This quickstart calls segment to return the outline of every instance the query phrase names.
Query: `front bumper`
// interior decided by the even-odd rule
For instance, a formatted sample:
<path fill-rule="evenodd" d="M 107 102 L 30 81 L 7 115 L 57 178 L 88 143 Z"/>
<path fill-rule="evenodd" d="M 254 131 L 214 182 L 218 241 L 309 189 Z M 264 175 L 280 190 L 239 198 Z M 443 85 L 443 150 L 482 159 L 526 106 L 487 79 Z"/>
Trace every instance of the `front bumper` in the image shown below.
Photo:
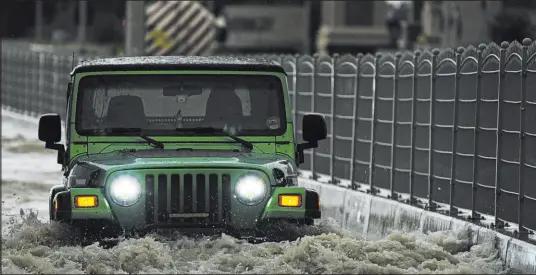
<path fill-rule="evenodd" d="M 317 193 L 300 187 L 278 187 L 273 189 L 268 197 L 260 204 L 252 207 L 239 204 L 233 196 L 222 196 L 218 209 L 207 207 L 209 216 L 205 217 L 191 214 L 202 213 L 193 207 L 182 207 L 182 212 L 176 213 L 169 199 L 168 193 L 161 191 L 152 191 L 149 185 L 149 192 L 143 195 L 137 206 L 130 207 L 119 207 L 105 196 L 105 189 L 95 188 L 75 188 L 58 193 L 54 198 L 58 203 L 58 207 L 54 215 L 55 219 L 82 227 L 92 232 L 111 237 L 124 234 L 143 234 L 156 230 L 170 230 L 187 234 L 193 234 L 212 235 L 224 233 L 240 238 L 255 238 L 263 235 L 263 229 L 277 221 L 285 221 L 300 224 L 310 224 L 313 219 L 320 218 L 320 213 Z M 302 205 L 298 207 L 283 207 L 279 205 L 278 198 L 280 194 L 299 194 L 302 198 Z M 96 207 L 88 208 L 79 208 L 74 204 L 75 197 L 81 195 L 96 195 L 99 203 Z M 198 204 L 196 200 L 189 200 L 193 204 Z"/>

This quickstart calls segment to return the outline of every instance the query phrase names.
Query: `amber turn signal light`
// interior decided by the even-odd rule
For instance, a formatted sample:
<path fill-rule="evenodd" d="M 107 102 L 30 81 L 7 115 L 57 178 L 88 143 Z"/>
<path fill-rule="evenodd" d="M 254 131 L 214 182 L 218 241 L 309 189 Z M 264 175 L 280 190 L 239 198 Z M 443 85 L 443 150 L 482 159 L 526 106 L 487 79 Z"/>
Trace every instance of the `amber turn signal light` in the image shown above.
<path fill-rule="evenodd" d="M 93 195 L 83 195 L 79 196 L 75 196 L 75 206 L 78 208 L 88 208 L 97 207 L 98 205 L 98 200 L 97 196 Z"/>
<path fill-rule="evenodd" d="M 279 206 L 286 207 L 301 207 L 302 203 L 302 199 L 301 195 L 294 195 L 286 194 L 283 194 L 279 195 Z"/>

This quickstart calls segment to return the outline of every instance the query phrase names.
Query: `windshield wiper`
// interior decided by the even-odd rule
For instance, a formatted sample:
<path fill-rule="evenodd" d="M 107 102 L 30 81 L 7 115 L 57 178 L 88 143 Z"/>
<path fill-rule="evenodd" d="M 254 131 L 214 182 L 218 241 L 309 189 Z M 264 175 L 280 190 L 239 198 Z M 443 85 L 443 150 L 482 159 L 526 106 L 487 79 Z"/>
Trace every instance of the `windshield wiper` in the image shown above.
<path fill-rule="evenodd" d="M 132 128 L 118 127 L 115 127 L 111 128 L 105 128 L 104 131 L 108 133 L 136 133 L 139 137 L 143 139 L 149 143 L 161 149 L 164 149 L 164 144 L 149 137 L 143 134 L 141 128 Z"/>
<path fill-rule="evenodd" d="M 250 150 L 254 149 L 253 148 L 253 144 L 252 143 L 248 141 L 233 135 L 227 132 L 222 129 L 218 129 L 213 127 L 196 127 L 194 128 L 176 128 L 177 133 L 178 132 L 182 132 L 203 133 L 223 133 L 227 136 L 240 143 L 246 147 Z"/>

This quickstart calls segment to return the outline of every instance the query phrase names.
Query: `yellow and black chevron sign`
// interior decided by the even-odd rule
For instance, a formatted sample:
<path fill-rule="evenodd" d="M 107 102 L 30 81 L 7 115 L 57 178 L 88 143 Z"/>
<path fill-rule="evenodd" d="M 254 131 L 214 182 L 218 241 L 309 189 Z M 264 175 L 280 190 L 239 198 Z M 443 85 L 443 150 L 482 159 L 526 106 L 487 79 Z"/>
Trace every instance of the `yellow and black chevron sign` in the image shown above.
<path fill-rule="evenodd" d="M 146 55 L 209 55 L 212 51 L 216 39 L 215 32 L 216 31 L 214 15 L 197 1 L 157 1 L 149 4 L 146 8 Z"/>

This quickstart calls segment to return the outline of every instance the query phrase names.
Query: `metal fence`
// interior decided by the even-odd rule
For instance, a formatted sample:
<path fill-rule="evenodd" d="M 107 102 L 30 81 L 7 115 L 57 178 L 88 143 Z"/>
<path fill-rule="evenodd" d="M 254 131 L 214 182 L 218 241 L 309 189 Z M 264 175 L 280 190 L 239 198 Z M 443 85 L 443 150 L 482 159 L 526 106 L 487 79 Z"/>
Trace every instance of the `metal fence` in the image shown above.
<path fill-rule="evenodd" d="M 349 182 L 348 188 L 388 197 L 435 211 L 480 222 L 486 217 L 496 229 L 514 228 L 516 235 L 524 239 L 536 229 L 536 220 L 532 211 L 536 208 L 536 97 L 536 44 L 526 38 L 521 46 L 518 42 L 483 45 L 474 47 L 425 52 L 368 55 L 318 56 L 263 55 L 283 65 L 288 74 L 288 81 L 297 129 L 301 129 L 301 117 L 307 112 L 317 112 L 326 115 L 329 136 L 317 149 L 309 151 L 301 168 L 310 171 L 314 180 L 327 176 L 331 185 Z M 70 57 L 2 49 L 2 104 L 21 111 L 30 111 L 35 114 L 50 112 L 64 113 L 65 94 L 71 66 Z"/>
<path fill-rule="evenodd" d="M 72 67 L 85 59 L 92 59 L 97 57 L 89 57 L 76 56 L 74 62 L 72 56 L 64 56 L 51 53 L 31 51 L 9 47 L 2 46 L 1 65 L 2 105 L 30 115 L 38 115 L 51 112 L 58 113 L 65 118 L 67 88 Z"/>

